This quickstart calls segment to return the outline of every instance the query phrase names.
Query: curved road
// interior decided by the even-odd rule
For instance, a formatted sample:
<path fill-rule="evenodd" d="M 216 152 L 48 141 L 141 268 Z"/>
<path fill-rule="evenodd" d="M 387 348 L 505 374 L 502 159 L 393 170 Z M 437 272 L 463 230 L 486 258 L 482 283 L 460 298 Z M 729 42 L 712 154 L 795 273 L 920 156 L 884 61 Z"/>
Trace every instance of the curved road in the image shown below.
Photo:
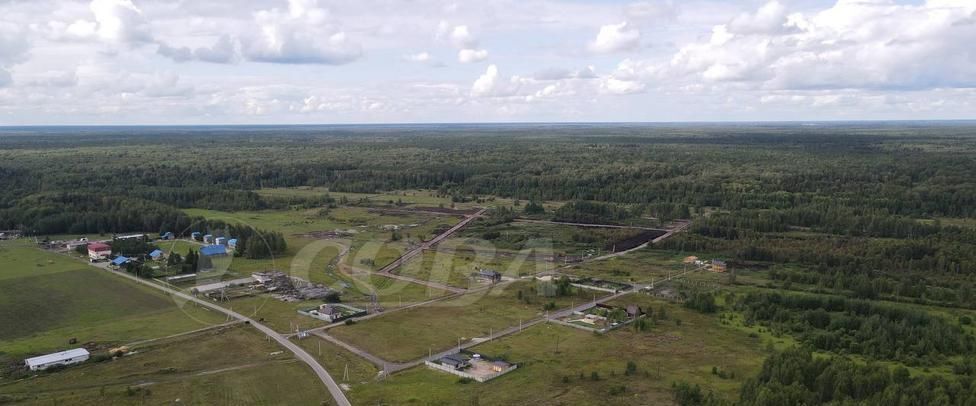
<path fill-rule="evenodd" d="M 300 347 L 272 329 L 241 314 L 204 300 L 199 299 L 179 291 L 162 286 L 123 272 L 113 271 L 107 268 L 98 267 L 113 274 L 124 277 L 141 284 L 161 290 L 169 294 L 222 313 L 243 322 L 250 324 L 285 348 L 294 353 L 295 357 L 309 365 L 326 387 L 338 405 L 343 406 L 352 406 L 341 389 L 325 369 L 313 357 Z"/>

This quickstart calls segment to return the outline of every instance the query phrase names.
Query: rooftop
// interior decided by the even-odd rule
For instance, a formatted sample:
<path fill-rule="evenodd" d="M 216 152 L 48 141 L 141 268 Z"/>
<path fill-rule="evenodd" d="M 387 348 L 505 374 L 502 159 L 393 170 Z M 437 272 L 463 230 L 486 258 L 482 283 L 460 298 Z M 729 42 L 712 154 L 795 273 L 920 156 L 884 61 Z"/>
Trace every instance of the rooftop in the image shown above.
<path fill-rule="evenodd" d="M 58 362 L 77 357 L 89 355 L 89 352 L 83 348 L 78 348 L 65 351 L 54 353 L 44 355 L 26 359 L 25 362 L 28 366 L 50 364 L 48 363 Z"/>

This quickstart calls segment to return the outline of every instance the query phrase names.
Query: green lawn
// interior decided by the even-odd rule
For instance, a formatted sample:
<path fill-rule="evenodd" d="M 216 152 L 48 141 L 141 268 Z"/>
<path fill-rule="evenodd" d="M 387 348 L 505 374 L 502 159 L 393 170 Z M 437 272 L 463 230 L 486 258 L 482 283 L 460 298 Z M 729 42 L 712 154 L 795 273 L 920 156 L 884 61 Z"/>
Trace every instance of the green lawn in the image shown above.
<path fill-rule="evenodd" d="M 500 285 L 489 290 L 471 293 L 458 297 L 375 318 L 349 326 L 342 326 L 329 330 L 329 333 L 344 341 L 364 349 L 386 360 L 399 362 L 411 360 L 427 355 L 429 350 L 436 352 L 456 345 L 459 338 L 463 341 L 488 335 L 491 330 L 497 331 L 509 327 L 518 326 L 520 320 L 526 321 L 544 315 L 543 304 L 551 301 L 561 308 L 591 300 L 594 294 L 598 297 L 604 294 L 581 290 L 580 296 L 572 296 L 557 298 L 540 298 L 529 290 L 535 286 L 535 281 L 520 281 L 510 284 Z M 523 297 L 530 303 L 518 299 L 518 293 L 521 289 Z"/>
<path fill-rule="evenodd" d="M 759 341 L 738 330 L 721 325 L 716 317 L 704 315 L 645 296 L 632 295 L 619 301 L 666 309 L 670 316 L 645 332 L 637 333 L 628 327 L 602 335 L 553 324 L 535 326 L 521 333 L 474 347 L 472 351 L 492 356 L 499 356 L 520 365 L 520 369 L 486 383 L 459 383 L 457 377 L 422 367 L 396 374 L 385 380 L 352 388 L 351 399 L 357 404 L 468 404 L 476 401 L 481 405 L 534 404 L 626 404 L 639 405 L 672 403 L 670 385 L 677 380 L 696 383 L 728 400 L 735 400 L 742 381 L 758 372 L 763 356 Z M 712 366 L 736 377 L 724 379 L 712 374 Z M 637 365 L 637 372 L 629 376 L 625 374 L 627 360 Z M 626 387 L 621 394 L 611 394 L 611 387 Z M 599 374 L 599 380 L 590 379 L 593 372 Z"/>

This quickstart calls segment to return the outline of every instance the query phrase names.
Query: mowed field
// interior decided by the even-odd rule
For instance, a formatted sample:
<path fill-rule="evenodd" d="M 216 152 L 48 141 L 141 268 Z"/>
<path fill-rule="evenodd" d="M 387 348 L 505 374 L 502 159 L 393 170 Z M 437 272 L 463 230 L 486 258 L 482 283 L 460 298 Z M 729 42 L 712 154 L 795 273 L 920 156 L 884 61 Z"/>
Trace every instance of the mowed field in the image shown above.
<path fill-rule="evenodd" d="M 543 304 L 552 302 L 559 308 L 564 308 L 600 297 L 606 293 L 581 290 L 579 295 L 550 298 L 539 297 L 531 291 L 535 281 L 518 281 L 507 284 L 501 284 L 492 288 L 421 306 L 346 326 L 340 326 L 329 330 L 329 334 L 388 361 L 401 362 L 427 356 L 429 351 L 437 352 L 458 344 L 459 339 L 464 342 L 477 337 L 487 336 L 490 332 L 518 326 L 520 320 L 525 321 L 544 315 Z M 520 290 L 524 299 L 518 299 Z"/>
<path fill-rule="evenodd" d="M 29 380 L 0 385 L 0 397 L 28 404 L 104 405 L 109 404 L 152 404 L 317 405 L 332 400 L 321 383 L 306 365 L 294 359 L 288 351 L 283 353 L 276 343 L 269 343 L 262 335 L 249 326 L 238 325 L 134 347 L 132 354 L 115 360 L 80 365 L 52 374 L 41 374 Z"/>
<path fill-rule="evenodd" d="M 80 343 L 115 344 L 158 337 L 199 328 L 224 320 L 212 312 L 193 305 L 180 305 L 169 297 L 142 286 L 137 285 L 65 256 L 40 250 L 22 242 L 5 242 L 0 245 L 0 327 L 0 352 L 5 357 L 18 357 L 65 348 L 72 337 Z"/>
<path fill-rule="evenodd" d="M 501 357 L 520 366 L 517 370 L 485 383 L 463 383 L 455 376 L 431 370 L 422 366 L 393 375 L 387 379 L 353 387 L 350 395 L 353 402 L 359 404 L 466 404 L 493 405 L 528 404 L 551 405 L 591 405 L 620 404 L 629 405 L 672 404 L 671 384 L 682 381 L 701 385 L 705 392 L 712 391 L 721 398 L 735 401 L 740 384 L 759 370 L 764 356 L 760 342 L 741 330 L 721 325 L 715 316 L 705 315 L 643 295 L 631 295 L 616 300 L 615 304 L 637 303 L 644 307 L 665 308 L 669 318 L 658 322 L 645 332 L 636 332 L 628 326 L 603 335 L 555 324 L 541 324 L 514 335 L 473 347 L 472 351 L 488 356 Z M 637 369 L 635 373 L 626 375 L 627 361 L 635 362 Z M 726 379 L 712 373 L 713 366 L 725 374 Z"/>

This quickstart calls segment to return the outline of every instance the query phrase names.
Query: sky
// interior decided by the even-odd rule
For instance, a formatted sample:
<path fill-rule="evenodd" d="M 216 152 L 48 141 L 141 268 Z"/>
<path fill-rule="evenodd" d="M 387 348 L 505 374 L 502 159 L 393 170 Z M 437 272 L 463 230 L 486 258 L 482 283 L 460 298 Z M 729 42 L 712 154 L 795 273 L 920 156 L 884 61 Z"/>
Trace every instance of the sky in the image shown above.
<path fill-rule="evenodd" d="M 264 0 L 0 0 L 0 125 L 123 124 L 286 124 L 472 122 L 616 122 L 891 120 L 973 119 L 976 105 L 976 0 L 636 0 L 464 0 Z"/>

